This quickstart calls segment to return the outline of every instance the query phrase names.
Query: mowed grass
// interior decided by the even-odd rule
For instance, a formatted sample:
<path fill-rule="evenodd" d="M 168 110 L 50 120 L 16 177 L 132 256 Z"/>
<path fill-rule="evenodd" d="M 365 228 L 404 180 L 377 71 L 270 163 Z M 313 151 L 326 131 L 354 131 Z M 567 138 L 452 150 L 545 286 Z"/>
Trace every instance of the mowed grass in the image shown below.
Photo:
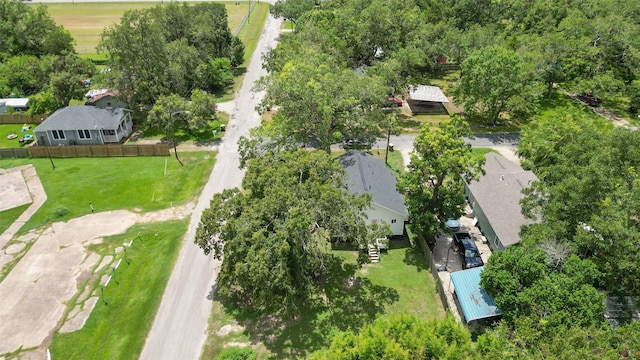
<path fill-rule="evenodd" d="M 0 234 L 1 234 L 10 227 L 15 220 L 32 204 L 26 204 L 14 208 L 5 210 L 0 212 Z"/>
<path fill-rule="evenodd" d="M 399 243 L 395 249 L 393 243 L 387 254 L 382 253 L 380 262 L 368 264 L 358 271 L 358 276 L 368 279 L 372 284 L 395 289 L 398 293 L 398 300 L 386 305 L 384 313 L 380 316 L 387 317 L 393 314 L 407 314 L 426 319 L 439 318 L 444 315 L 444 309 L 437 293 L 435 282 L 426 265 L 425 260 L 419 249 L 411 247 L 407 241 Z M 357 251 L 352 251 L 343 255 L 348 261 L 356 263 L 357 259 Z"/>
<path fill-rule="evenodd" d="M 122 261 L 116 272 L 116 279 L 112 279 L 104 291 L 105 304 L 101 298 L 101 286 L 97 277 L 89 286 L 93 289 L 93 295 L 99 299 L 86 323 L 82 329 L 71 333 L 54 333 L 50 348 L 53 359 L 138 359 L 141 352 L 147 335 L 151 327 L 165 288 L 180 249 L 183 237 L 188 225 L 188 220 L 136 225 L 124 234 L 110 237 L 92 250 L 96 250 L 103 255 L 112 254 L 115 247 L 134 239 L 131 247 L 127 249 L 127 261 Z M 106 270 L 112 270 L 109 265 Z M 140 241 L 137 236 L 141 234 Z"/>
<path fill-rule="evenodd" d="M 425 261 L 418 250 L 409 246 L 408 240 L 392 241 L 388 254 L 383 254 L 380 263 L 364 265 L 360 270 L 357 265 L 357 250 L 331 250 L 332 254 L 343 261 L 342 267 L 333 267 L 332 273 L 324 287 L 328 305 L 302 309 L 302 314 L 296 320 L 286 321 L 270 316 L 260 318 L 238 316 L 217 301 L 213 302 L 209 325 L 208 338 L 201 359 L 213 359 L 230 343 L 249 345 L 258 352 L 261 359 L 305 358 L 314 351 L 329 346 L 332 339 L 332 334 L 339 330 L 351 329 L 357 331 L 365 324 L 373 321 L 379 317 L 385 317 L 400 313 L 409 314 L 423 319 L 442 318 L 444 309 L 438 297 L 434 280 L 426 267 Z M 226 334 L 218 334 L 219 330 L 226 325 L 240 326 L 236 330 Z"/>
<path fill-rule="evenodd" d="M 76 42 L 76 52 L 83 54 L 90 54 L 96 52 L 96 47 L 100 40 L 103 30 L 119 22 L 125 11 L 130 10 L 139 10 L 154 7 L 163 3 L 161 2 L 121 2 L 123 3 L 98 2 L 94 3 L 51 3 L 47 4 L 48 12 L 57 24 L 62 26 L 69 31 Z M 233 33 L 247 13 L 249 2 L 241 2 L 239 6 L 232 2 L 223 2 L 227 10 L 229 27 Z"/>
<path fill-rule="evenodd" d="M 26 164 L 33 163 L 47 194 L 47 200 L 25 225 L 21 232 L 42 226 L 54 221 L 64 221 L 90 213 L 89 201 L 97 212 L 121 209 L 145 212 L 182 204 L 200 193 L 212 170 L 216 153 L 210 152 L 181 153 L 182 166 L 172 157 L 124 157 L 102 158 L 54 158 L 55 170 L 53 170 L 49 158 L 0 160 L 0 168 L 10 168 Z M 164 175 L 166 162 L 166 176 Z"/>
<path fill-rule="evenodd" d="M 0 148 L 20 148 L 19 140 L 25 133 L 21 132 L 23 124 L 0 124 Z M 33 135 L 33 129 L 38 125 L 34 124 L 30 124 L 32 129 L 26 133 Z M 14 139 L 9 139 L 6 137 L 10 134 L 16 134 L 18 137 Z"/>

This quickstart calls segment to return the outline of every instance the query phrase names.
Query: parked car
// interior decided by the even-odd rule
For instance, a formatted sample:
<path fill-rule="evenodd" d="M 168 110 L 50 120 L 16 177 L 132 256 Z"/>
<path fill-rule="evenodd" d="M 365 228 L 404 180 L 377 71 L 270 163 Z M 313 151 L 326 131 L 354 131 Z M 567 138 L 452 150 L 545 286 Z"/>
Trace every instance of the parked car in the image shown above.
<path fill-rule="evenodd" d="M 460 229 L 460 222 L 457 218 L 451 217 L 449 217 L 445 222 L 445 227 L 453 232 L 458 232 Z"/>
<path fill-rule="evenodd" d="M 366 150 L 371 149 L 372 145 L 369 141 L 364 140 L 356 138 L 345 138 L 343 141 L 342 147 L 346 150 L 355 149 L 364 149 Z"/>
<path fill-rule="evenodd" d="M 583 102 L 593 107 L 599 107 L 601 103 L 601 99 L 593 95 L 593 93 L 583 93 L 578 95 L 578 99 Z"/>
<path fill-rule="evenodd" d="M 463 232 L 455 232 L 454 235 L 454 247 L 461 257 L 463 269 L 468 269 L 483 266 L 484 264 L 474 240 L 469 233 Z"/>
<path fill-rule="evenodd" d="M 389 107 L 393 106 L 402 107 L 403 105 L 403 100 L 395 97 L 396 96 L 391 95 L 387 98 L 387 102 Z"/>

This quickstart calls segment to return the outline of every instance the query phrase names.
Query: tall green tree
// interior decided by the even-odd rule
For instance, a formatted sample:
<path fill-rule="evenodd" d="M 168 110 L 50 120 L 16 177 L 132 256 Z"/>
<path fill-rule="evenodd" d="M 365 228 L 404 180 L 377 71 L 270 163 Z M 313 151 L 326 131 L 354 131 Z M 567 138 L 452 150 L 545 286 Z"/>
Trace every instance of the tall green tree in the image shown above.
<path fill-rule="evenodd" d="M 193 89 L 216 90 L 219 85 L 211 80 L 210 63 L 216 59 L 225 58 L 229 60 L 233 69 L 242 63 L 244 50 L 242 43 L 229 32 L 226 11 L 223 4 L 209 3 L 201 3 L 192 5 L 172 3 L 144 10 L 135 10 L 126 12 L 119 23 L 105 30 L 98 48 L 108 53 L 111 71 L 106 74 L 106 83 L 118 90 L 138 117 L 145 115 L 160 97 L 176 94 L 188 99 Z"/>
<path fill-rule="evenodd" d="M 441 122 L 435 130 L 424 126 L 415 141 L 408 172 L 403 175 L 398 184 L 398 191 L 405 193 L 412 223 L 420 232 L 427 236 L 433 236 L 442 225 L 442 220 L 452 216 L 460 216 L 465 199 L 463 188 L 463 181 L 474 181 L 481 172 L 485 157 L 477 157 L 473 156 L 470 145 L 465 143 L 463 137 L 471 135 L 470 129 L 467 123 L 459 117 L 454 117 L 449 121 Z"/>
<path fill-rule="evenodd" d="M 564 324 L 573 324 L 581 326 L 601 325 L 604 320 L 605 301 L 604 294 L 594 287 L 601 278 L 601 274 L 590 260 L 582 260 L 574 255 L 569 257 L 563 262 L 550 262 L 544 251 L 538 248 L 529 248 L 514 246 L 492 255 L 481 275 L 481 285 L 494 299 L 496 304 L 501 310 L 506 321 L 514 325 L 519 318 L 533 317 L 547 323 L 551 326 L 560 326 Z"/>
<path fill-rule="evenodd" d="M 527 96 L 528 86 L 529 81 L 522 62 L 516 53 L 501 47 L 493 46 L 474 51 L 461 65 L 461 77 L 453 89 L 452 93 L 455 98 L 456 103 L 463 105 L 466 112 L 473 116 L 478 116 L 484 119 L 490 124 L 496 125 L 503 111 L 509 111 L 511 102 L 518 97 Z"/>
<path fill-rule="evenodd" d="M 356 137 L 363 141 L 371 142 L 382 134 L 389 125 L 389 121 L 382 109 L 387 93 L 379 78 L 366 75 L 360 75 L 351 69 L 344 69 L 328 55 L 314 55 L 310 51 L 297 59 L 287 62 L 281 71 L 273 73 L 262 79 L 257 88 L 267 90 L 261 105 L 263 109 L 278 109 L 271 122 L 264 128 L 271 140 L 276 142 L 303 145 L 310 142 L 315 146 L 329 153 L 331 144 L 342 140 L 343 137 Z"/>
<path fill-rule="evenodd" d="M 289 315 L 297 313 L 302 305 L 307 304 L 322 292 L 322 280 L 327 273 L 334 258 L 327 250 L 331 236 L 341 236 L 362 244 L 368 232 L 363 220 L 363 209 L 368 203 L 368 197 L 354 197 L 346 191 L 343 170 L 326 152 L 301 150 L 295 152 L 269 153 L 249 161 L 246 175 L 243 181 L 243 190 L 237 189 L 228 190 L 214 196 L 209 207 L 204 212 L 196 234 L 196 243 L 208 254 L 212 252 L 216 258 L 223 260 L 218 279 L 218 294 L 234 303 L 238 307 L 264 313 L 268 312 Z"/>
<path fill-rule="evenodd" d="M 63 27 L 57 26 L 48 13 L 45 5 L 30 6 L 19 0 L 0 0 L 0 62 L 9 57 L 19 55 L 30 55 L 38 57 L 45 55 L 63 55 L 75 52 L 73 45 L 73 39 Z"/>

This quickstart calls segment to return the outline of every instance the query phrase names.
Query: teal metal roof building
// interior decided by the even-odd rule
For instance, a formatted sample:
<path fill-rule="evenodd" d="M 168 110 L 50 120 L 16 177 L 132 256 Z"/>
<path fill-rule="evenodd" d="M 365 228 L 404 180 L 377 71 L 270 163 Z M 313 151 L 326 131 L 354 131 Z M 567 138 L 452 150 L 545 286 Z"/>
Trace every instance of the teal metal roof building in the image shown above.
<path fill-rule="evenodd" d="M 450 274 L 451 280 L 455 288 L 455 292 L 467 323 L 476 320 L 496 318 L 500 317 L 502 313 L 499 308 L 495 305 L 493 298 L 487 294 L 485 290 L 480 287 L 480 275 L 484 268 L 484 266 L 455 272 Z"/>

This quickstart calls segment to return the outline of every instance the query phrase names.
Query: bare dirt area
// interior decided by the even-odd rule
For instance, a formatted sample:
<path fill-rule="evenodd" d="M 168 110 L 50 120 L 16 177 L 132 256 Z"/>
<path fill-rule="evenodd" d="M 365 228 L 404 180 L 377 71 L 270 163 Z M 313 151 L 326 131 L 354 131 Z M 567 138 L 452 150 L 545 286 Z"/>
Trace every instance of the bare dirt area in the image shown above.
<path fill-rule="evenodd" d="M 14 260 L 18 254 L 24 255 L 0 284 L 0 354 L 10 353 L 20 349 L 35 349 L 34 351 L 22 352 L 20 358 L 43 358 L 43 348 L 52 332 L 60 327 L 65 331 L 72 331 L 82 327 L 98 299 L 98 295 L 87 289 L 81 289 L 81 285 L 95 272 L 109 266 L 114 260 L 112 256 L 103 257 L 88 250 L 89 245 L 101 242 L 104 237 L 124 233 L 128 228 L 137 223 L 164 221 L 184 218 L 190 215 L 195 205 L 191 203 L 186 205 L 153 212 L 139 214 L 124 210 L 90 214 L 65 222 L 55 223 L 20 236 L 10 236 L 10 246 L 3 246 L 0 255 L 0 264 L 6 264 Z M 66 304 L 78 294 L 83 306 L 72 310 L 65 320 Z M 18 192 L 35 192 L 31 187 L 13 188 Z M 37 197 L 47 199 L 41 187 L 35 191 Z M 26 253 L 20 250 L 27 248 Z"/>

